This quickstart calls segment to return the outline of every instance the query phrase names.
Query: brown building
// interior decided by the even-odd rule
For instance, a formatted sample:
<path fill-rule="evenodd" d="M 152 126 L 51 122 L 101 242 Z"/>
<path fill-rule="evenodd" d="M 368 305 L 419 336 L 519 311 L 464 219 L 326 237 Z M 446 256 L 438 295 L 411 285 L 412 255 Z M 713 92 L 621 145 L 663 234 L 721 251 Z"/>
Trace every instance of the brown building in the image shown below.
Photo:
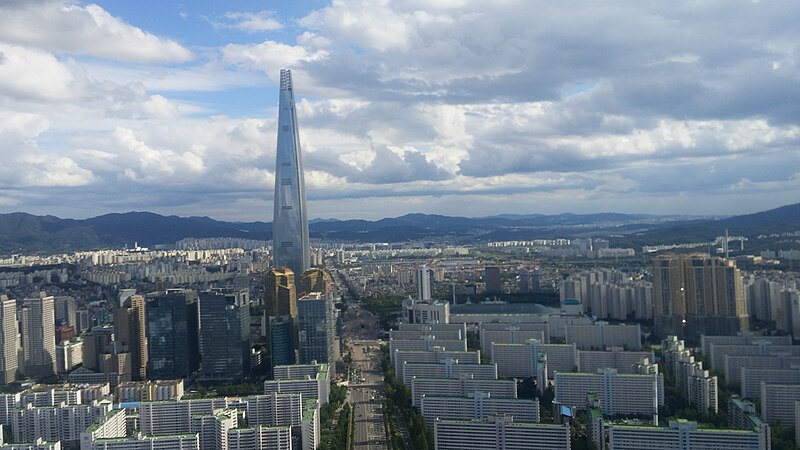
<path fill-rule="evenodd" d="M 654 316 L 657 333 L 661 336 L 673 334 L 685 339 L 697 339 L 702 335 L 732 335 L 748 329 L 749 325 L 745 301 L 742 274 L 733 261 L 698 253 L 685 255 L 661 255 L 653 259 Z"/>
<path fill-rule="evenodd" d="M 122 345 L 124 351 L 130 353 L 131 378 L 135 380 L 145 380 L 147 376 L 148 346 L 146 333 L 145 308 L 145 298 L 141 295 L 134 295 L 125 300 L 124 304 L 116 309 L 114 318 L 115 340 Z"/>
<path fill-rule="evenodd" d="M 295 276 L 292 270 L 288 268 L 278 268 L 267 271 L 265 285 L 265 314 L 269 317 L 290 316 L 293 318 L 297 318 L 297 309 L 295 280 Z"/>
<path fill-rule="evenodd" d="M 297 296 L 301 297 L 313 292 L 319 292 L 325 295 L 332 293 L 333 287 L 333 281 L 329 273 L 319 268 L 311 268 L 302 273 L 297 290 Z"/>

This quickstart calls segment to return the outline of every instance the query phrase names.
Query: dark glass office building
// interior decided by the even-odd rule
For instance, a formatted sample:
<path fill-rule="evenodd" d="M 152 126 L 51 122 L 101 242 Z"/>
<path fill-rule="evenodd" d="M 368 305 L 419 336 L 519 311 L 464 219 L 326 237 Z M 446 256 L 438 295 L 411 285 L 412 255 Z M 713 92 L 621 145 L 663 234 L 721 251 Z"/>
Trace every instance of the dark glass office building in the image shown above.
<path fill-rule="evenodd" d="M 196 291 L 180 290 L 170 290 L 166 291 L 148 294 L 146 305 L 146 324 L 149 352 L 147 374 L 149 379 L 171 379 L 186 378 L 197 370 L 199 361 L 198 328 L 198 308 L 197 295 Z"/>
<path fill-rule="evenodd" d="M 230 382 L 239 381 L 249 374 L 250 358 L 250 323 L 248 290 L 226 290 L 203 291 L 199 293 L 199 307 L 200 319 L 199 323 L 200 379 L 204 381 L 219 382 Z"/>

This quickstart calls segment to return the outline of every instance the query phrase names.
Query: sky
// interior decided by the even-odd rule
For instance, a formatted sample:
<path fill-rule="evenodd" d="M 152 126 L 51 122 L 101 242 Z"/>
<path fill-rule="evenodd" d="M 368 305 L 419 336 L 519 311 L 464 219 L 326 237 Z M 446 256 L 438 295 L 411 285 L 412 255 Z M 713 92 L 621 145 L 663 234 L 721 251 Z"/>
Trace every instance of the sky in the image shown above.
<path fill-rule="evenodd" d="M 0 4 L 0 213 L 17 211 L 68 218 L 85 218 L 113 212 L 141 211 L 239 221 L 271 221 L 279 69 L 292 68 L 310 218 L 377 219 L 415 212 L 474 217 L 505 213 L 544 214 L 603 212 L 720 215 L 751 213 L 800 201 L 800 3 L 795 0 L 614 1 L 442 0 L 128 1 L 3 0 Z"/>

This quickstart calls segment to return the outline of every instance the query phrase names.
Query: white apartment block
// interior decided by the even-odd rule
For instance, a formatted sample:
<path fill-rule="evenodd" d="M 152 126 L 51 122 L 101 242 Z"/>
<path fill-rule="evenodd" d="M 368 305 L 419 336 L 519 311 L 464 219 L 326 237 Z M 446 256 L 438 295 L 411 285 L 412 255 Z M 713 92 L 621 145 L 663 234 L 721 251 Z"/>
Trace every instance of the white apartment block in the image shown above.
<path fill-rule="evenodd" d="M 103 439 L 114 439 L 125 438 L 127 435 L 127 412 L 123 409 L 111 410 L 102 420 L 95 423 L 82 432 L 80 438 L 80 445 L 81 450 L 91 450 L 95 441 Z"/>
<path fill-rule="evenodd" d="M 449 397 L 466 397 L 470 394 L 481 392 L 491 395 L 491 397 L 501 399 L 517 399 L 517 385 L 515 380 L 480 380 L 464 377 L 457 379 L 438 379 L 416 378 L 412 379 L 411 385 L 412 393 L 412 406 L 421 407 L 421 397 L 426 396 Z"/>
<path fill-rule="evenodd" d="M 608 369 L 601 373 L 590 374 L 586 373 L 556 373 L 555 380 L 555 400 L 563 405 L 573 407 L 579 410 L 587 409 L 587 394 L 596 393 L 600 401 L 600 406 L 604 414 L 608 416 L 657 416 L 659 406 L 663 405 L 663 376 L 659 374 L 619 374 L 613 369 Z"/>
<path fill-rule="evenodd" d="M 68 405 L 64 403 L 56 406 L 35 407 L 31 405 L 18 409 L 12 417 L 11 424 L 12 434 L 17 442 L 32 442 L 39 438 L 49 441 L 60 441 L 67 446 L 79 444 L 82 432 L 90 426 L 104 417 L 111 409 L 111 403 L 106 401 L 83 405 Z"/>
<path fill-rule="evenodd" d="M 188 434 L 165 436 L 145 436 L 140 434 L 134 437 L 124 438 L 100 439 L 92 442 L 91 450 L 205 450 L 200 447 L 199 435 L 195 434 Z"/>
<path fill-rule="evenodd" d="M 330 381 L 326 378 L 316 378 L 318 379 L 300 380 L 268 380 L 264 382 L 264 393 L 269 395 L 274 393 L 283 394 L 302 394 L 302 399 L 314 399 L 318 400 L 321 407 L 328 403 L 329 397 Z"/>
<path fill-rule="evenodd" d="M 651 450 L 770 450 L 769 432 L 766 427 L 758 431 L 732 430 L 698 428 L 697 422 L 681 421 L 670 421 L 668 427 L 619 425 L 605 425 L 608 436 L 608 450 L 640 450 L 644 448 Z"/>
<path fill-rule="evenodd" d="M 655 360 L 653 351 L 625 351 L 618 347 L 615 347 L 605 351 L 596 351 L 578 350 L 578 362 L 577 367 L 579 372 L 588 373 L 595 373 L 599 370 L 607 368 L 614 368 L 620 373 L 639 373 L 638 365 L 642 364 L 646 361 L 652 364 Z"/>
<path fill-rule="evenodd" d="M 198 436 L 200 449 L 228 450 L 228 434 L 229 430 L 236 428 L 238 424 L 238 416 L 236 411 L 232 409 L 216 409 L 212 414 L 205 415 L 205 414 L 192 416 L 190 433 L 196 433 Z"/>
<path fill-rule="evenodd" d="M 303 394 L 295 393 L 284 394 L 274 393 L 267 395 L 250 396 L 245 398 L 246 408 L 248 423 L 252 426 L 262 425 L 265 426 L 300 426 L 305 407 Z"/>
<path fill-rule="evenodd" d="M 431 336 L 436 339 L 449 340 L 460 340 L 465 339 L 464 334 L 461 329 L 450 329 L 435 331 L 425 331 L 401 329 L 399 330 L 390 330 L 390 334 L 389 338 L 393 340 L 416 340 L 425 339 L 426 336 Z"/>
<path fill-rule="evenodd" d="M 40 438 L 29 444 L 4 444 L 0 443 L 0 450 L 62 450 L 61 443 L 57 441 L 55 442 L 50 442 Z"/>
<path fill-rule="evenodd" d="M 259 426 L 255 427 L 233 429 L 228 432 L 228 450 L 291 450 L 291 429 L 288 427 L 274 427 Z"/>
<path fill-rule="evenodd" d="M 745 356 L 749 357 L 764 356 L 774 356 L 778 355 L 782 356 L 795 357 L 800 356 L 800 346 L 784 345 L 779 345 L 766 341 L 755 341 L 749 345 L 726 345 L 710 344 L 710 353 L 707 359 L 711 361 L 711 369 L 719 371 L 724 370 L 725 356 Z M 731 374 L 732 377 L 737 374 Z"/>
<path fill-rule="evenodd" d="M 429 396 L 421 397 L 421 412 L 428 426 L 432 427 L 437 419 L 444 420 L 484 420 L 491 416 L 504 415 L 511 416 L 515 422 L 536 423 L 540 422 L 540 409 L 538 399 L 531 400 L 519 399 L 503 399 L 493 398 L 487 394 L 477 392 L 465 398 Z"/>
<path fill-rule="evenodd" d="M 574 343 L 579 350 L 604 350 L 609 347 L 621 347 L 626 350 L 630 350 L 637 351 L 641 349 L 641 327 L 637 324 L 633 325 L 627 324 L 612 325 L 606 322 L 599 321 L 593 324 L 570 324 L 566 326 L 566 330 L 565 343 Z"/>
<path fill-rule="evenodd" d="M 450 359 L 459 361 L 459 364 L 480 364 L 481 360 L 479 351 L 460 351 L 452 352 L 446 351 L 439 347 L 435 347 L 429 351 L 398 351 L 391 353 L 393 368 L 394 366 L 398 379 L 404 379 L 403 370 L 405 363 L 423 363 L 438 364 Z"/>
<path fill-rule="evenodd" d="M 571 446 L 569 426 L 562 425 L 531 423 L 517 423 L 510 417 L 492 417 L 483 421 L 436 420 L 434 424 L 435 448 L 439 450 L 461 450 L 465 449 L 476 450 L 545 450 L 564 449 L 569 450 Z"/>
<path fill-rule="evenodd" d="M 281 380 L 296 380 L 315 379 L 321 377 L 330 377 L 330 366 L 326 363 L 313 363 L 309 364 L 285 365 L 279 365 L 274 367 L 274 378 Z"/>
<path fill-rule="evenodd" d="M 761 419 L 767 423 L 777 422 L 789 427 L 793 426 L 796 420 L 795 413 L 795 402 L 800 400 L 800 385 L 769 384 L 761 382 Z"/>
<path fill-rule="evenodd" d="M 402 323 L 398 325 L 400 331 L 416 331 L 427 334 L 431 333 L 435 334 L 441 332 L 449 332 L 458 331 L 460 335 L 459 339 L 466 339 L 466 325 L 462 323 Z"/>
<path fill-rule="evenodd" d="M 458 360 L 449 359 L 439 364 L 415 363 L 404 363 L 402 371 L 402 381 L 406 386 L 410 386 L 411 381 L 414 377 L 429 378 L 445 378 L 458 379 L 462 374 L 470 375 L 475 379 L 487 379 L 494 380 L 498 378 L 497 364 L 459 364 Z"/>
<path fill-rule="evenodd" d="M 761 397 L 761 383 L 764 382 L 768 384 L 785 384 L 787 385 L 796 384 L 800 385 L 800 368 L 788 369 L 769 369 L 747 368 L 741 368 L 741 397 L 759 401 Z"/>
<path fill-rule="evenodd" d="M 437 339 L 435 335 L 424 335 L 421 339 L 405 340 L 390 340 L 389 343 L 390 354 L 394 355 L 396 351 L 431 351 L 435 346 L 445 351 L 467 351 L 467 344 L 466 340 L 451 340 Z"/>
<path fill-rule="evenodd" d="M 552 378 L 555 372 L 567 372 L 574 371 L 577 366 L 577 351 L 574 344 L 544 344 L 534 340 L 530 340 L 526 343 L 520 344 L 493 344 L 492 357 L 492 362 L 497 364 L 499 377 L 514 377 L 519 378 L 539 376 L 538 364 L 539 360 L 539 354 L 545 354 L 547 358 L 547 378 Z"/>
<path fill-rule="evenodd" d="M 701 336 L 701 343 L 702 351 L 704 356 L 711 356 L 712 351 L 711 348 L 712 345 L 750 345 L 756 341 L 768 342 L 774 345 L 792 345 L 792 336 L 763 336 L 749 335 L 745 335 L 737 336 Z"/>
<path fill-rule="evenodd" d="M 493 356 L 491 352 L 493 343 L 504 344 L 520 344 L 525 343 L 532 339 L 536 339 L 540 342 L 545 343 L 549 342 L 548 329 L 547 323 L 528 323 L 506 324 L 489 323 L 480 325 L 479 333 L 481 348 L 482 352 L 490 358 Z"/>

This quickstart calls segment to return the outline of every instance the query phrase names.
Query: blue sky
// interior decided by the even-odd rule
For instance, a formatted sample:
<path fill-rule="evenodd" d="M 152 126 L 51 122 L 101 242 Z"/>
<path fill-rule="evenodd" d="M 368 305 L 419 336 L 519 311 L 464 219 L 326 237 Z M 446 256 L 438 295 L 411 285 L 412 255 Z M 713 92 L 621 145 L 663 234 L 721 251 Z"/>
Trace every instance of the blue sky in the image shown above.
<path fill-rule="evenodd" d="M 620 212 L 667 214 L 740 214 L 800 201 L 800 45 L 800 3 L 792 1 L 621 2 L 506 0 L 498 3 L 462 0 L 212 1 L 115 1 L 11 0 L 0 4 L 0 210 L 79 218 L 133 210 L 234 220 L 271 220 L 278 72 L 284 66 L 293 70 L 311 216 L 373 219 L 416 212 L 471 216 L 505 213 Z"/>

